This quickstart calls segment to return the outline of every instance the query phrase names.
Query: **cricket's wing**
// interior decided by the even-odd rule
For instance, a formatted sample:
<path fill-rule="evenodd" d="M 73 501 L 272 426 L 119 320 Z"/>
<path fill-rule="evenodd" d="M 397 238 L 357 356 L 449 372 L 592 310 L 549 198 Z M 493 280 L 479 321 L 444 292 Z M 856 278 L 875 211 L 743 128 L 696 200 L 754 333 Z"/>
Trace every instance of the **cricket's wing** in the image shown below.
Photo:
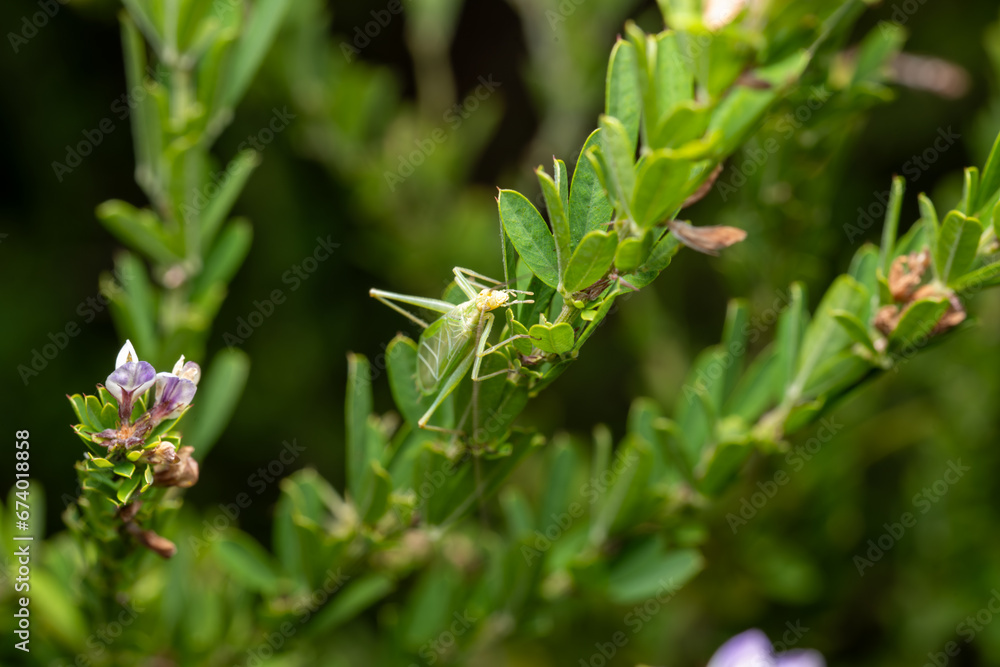
<path fill-rule="evenodd" d="M 443 378 L 447 377 L 458 361 L 467 353 L 472 342 L 472 334 L 466 327 L 465 318 L 470 308 L 475 309 L 475 304 L 469 302 L 457 306 L 434 322 L 426 329 L 420 337 L 417 354 L 417 387 L 424 394 L 430 394 L 437 391 Z"/>

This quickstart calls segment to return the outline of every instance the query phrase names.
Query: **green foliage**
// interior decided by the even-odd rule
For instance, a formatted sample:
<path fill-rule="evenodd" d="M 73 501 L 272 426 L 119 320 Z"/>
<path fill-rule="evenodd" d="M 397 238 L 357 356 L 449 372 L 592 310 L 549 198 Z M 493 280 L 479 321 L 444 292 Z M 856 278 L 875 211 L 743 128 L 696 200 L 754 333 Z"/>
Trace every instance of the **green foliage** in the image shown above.
<path fill-rule="evenodd" d="M 230 525 L 217 530 L 192 513 L 176 513 L 177 497 L 152 485 L 156 465 L 143 456 L 166 444 L 179 448 L 175 419 L 156 427 L 138 448 L 105 448 L 100 433 L 121 428 L 117 403 L 106 391 L 69 397 L 90 455 L 78 467 L 84 493 L 66 522 L 84 541 L 55 541 L 40 578 L 39 605 L 58 619 L 58 654 L 71 654 L 85 647 L 85 622 L 74 601 L 103 621 L 114 617 L 113 592 L 150 610 L 137 623 L 152 639 L 122 641 L 108 660 L 119 663 L 165 651 L 181 664 L 225 664 L 244 659 L 261 638 L 286 633 L 272 664 L 407 664 L 414 659 L 475 662 L 497 646 L 528 643 L 610 604 L 625 607 L 671 598 L 714 558 L 706 529 L 713 504 L 735 485 L 754 451 L 788 451 L 788 435 L 817 421 L 883 371 L 897 370 L 929 342 L 947 338 L 966 315 L 963 297 L 1000 281 L 1000 262 L 994 261 L 1000 180 L 996 144 L 982 170 L 965 170 L 961 198 L 954 206 L 919 195 L 920 220 L 898 237 L 904 202 L 903 180 L 893 180 L 880 249 L 864 244 L 811 310 L 805 284 L 794 282 L 771 343 L 759 349 L 748 338 L 752 310 L 743 299 L 730 302 L 720 343 L 695 358 L 672 414 L 650 399 L 635 399 L 617 447 L 604 427 L 588 439 L 562 433 L 547 438 L 515 421 L 569 367 L 624 296 L 650 287 L 684 245 L 711 254 L 735 242 L 731 226 L 678 226 L 677 215 L 704 195 L 731 156 L 768 122 L 768 113 L 800 94 L 818 52 L 845 36 L 861 3 L 777 3 L 725 26 L 707 27 L 692 2 L 662 2 L 661 10 L 672 29 L 650 34 L 630 22 L 607 62 L 605 109 L 570 173 L 562 160 L 536 170 L 540 198 L 505 189 L 497 196 L 505 283 L 484 290 L 526 290 L 531 302 L 496 308 L 493 332 L 465 333 L 488 338 L 478 382 L 470 374 L 474 354 L 449 368 L 442 393 L 423 393 L 417 381 L 424 339 L 397 335 L 377 361 L 349 355 L 345 407 L 345 483 L 342 491 L 309 467 L 281 480 L 270 550 Z M 208 180 L 212 144 L 258 68 L 287 10 L 304 35 L 310 15 L 282 0 L 262 0 L 247 14 L 181 3 L 179 17 L 135 0 L 122 20 L 130 80 L 144 78 L 146 46 L 169 71 L 134 118 L 138 180 L 153 204 L 150 210 L 111 200 L 97 212 L 107 228 L 132 250 L 117 259 L 124 289 L 113 304 L 118 326 L 161 358 L 189 345 L 199 350 L 252 240 L 248 222 L 227 217 L 260 157 L 241 151 L 227 170 L 229 177 L 203 207 L 191 198 Z M 442 147 L 442 171 L 388 184 L 404 193 L 391 204 L 376 197 L 391 156 L 370 145 L 385 132 L 407 137 L 426 120 L 416 115 L 387 130 L 376 116 L 391 94 L 375 72 L 343 69 L 306 47 L 289 62 L 312 66 L 315 80 L 335 70 L 311 119 L 319 158 L 332 170 L 367 164 L 355 177 L 362 205 L 390 217 L 406 210 L 407 192 L 447 182 L 466 162 L 471 150 L 455 140 Z M 232 349 L 215 356 L 184 434 L 202 459 L 229 420 L 248 374 L 247 355 Z M 876 28 L 862 41 L 838 101 L 853 112 L 885 97 L 886 62 L 901 48 L 903 30 Z M 132 522 L 159 529 L 173 513 L 180 551 L 172 562 L 151 564 L 123 547 L 121 510 L 142 499 Z M 785 601 L 808 597 L 811 573 L 792 550 L 780 550 Z M 417 43 L 427 26 L 454 25 L 458 3 L 438 3 L 415 9 L 409 37 Z M 53 581 L 94 578 L 96 561 L 121 574 L 86 594 L 62 591 Z M 383 368 L 397 413 L 378 414 L 372 384 Z M 425 197 L 416 224 L 446 198 L 443 188 Z M 448 303 L 466 302 L 453 282 L 440 296 Z M 448 201 L 444 215 L 460 217 L 460 206 Z M 469 125 L 462 131 L 481 139 L 485 130 Z M 146 411 L 148 397 L 137 402 L 133 419 Z M 445 631 L 453 643 L 438 649 Z"/>

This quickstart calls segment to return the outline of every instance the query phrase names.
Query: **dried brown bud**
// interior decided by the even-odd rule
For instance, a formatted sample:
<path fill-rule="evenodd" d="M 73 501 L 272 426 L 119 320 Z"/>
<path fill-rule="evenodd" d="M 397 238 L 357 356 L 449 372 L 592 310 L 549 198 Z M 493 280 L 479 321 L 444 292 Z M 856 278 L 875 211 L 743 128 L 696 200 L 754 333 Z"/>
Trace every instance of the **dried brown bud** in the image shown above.
<path fill-rule="evenodd" d="M 898 324 L 901 314 L 900 309 L 896 306 L 892 305 L 888 305 L 880 308 L 876 314 L 874 321 L 874 326 L 882 333 L 887 336 L 895 329 Z"/>
<path fill-rule="evenodd" d="M 889 288 L 894 300 L 904 302 L 914 299 L 913 292 L 919 286 L 931 260 L 929 252 L 926 248 L 920 252 L 897 257 L 893 262 L 890 268 L 888 279 Z"/>
<path fill-rule="evenodd" d="M 966 313 L 960 299 L 949 289 L 940 287 L 931 283 L 920 287 L 913 292 L 906 303 L 902 308 L 892 305 L 883 306 L 876 314 L 873 325 L 886 336 L 890 335 L 896 328 L 903 315 L 914 303 L 923 299 L 947 298 L 949 303 L 948 308 L 930 331 L 930 335 L 936 335 L 949 330 L 964 321 L 966 317 Z"/>
<path fill-rule="evenodd" d="M 132 521 L 137 514 L 142 504 L 140 501 L 136 501 L 123 506 L 119 511 L 118 515 L 121 520 L 126 523 Z"/>
<path fill-rule="evenodd" d="M 177 549 L 174 543 L 151 530 L 143 530 L 136 524 L 126 520 L 125 527 L 130 534 L 140 543 L 147 548 L 153 551 L 163 558 L 170 558 L 175 555 Z"/>
<path fill-rule="evenodd" d="M 160 442 L 156 447 L 145 452 L 144 457 L 146 461 L 154 465 L 161 464 L 168 464 L 176 462 L 179 459 L 174 445 L 168 442 Z"/>
<path fill-rule="evenodd" d="M 969 90 L 971 83 L 970 75 L 963 67 L 942 59 L 905 53 L 900 53 L 893 58 L 890 64 L 892 78 L 899 84 L 920 90 L 924 90 L 949 99 L 957 99 L 963 97 Z"/>
<path fill-rule="evenodd" d="M 197 483 L 199 476 L 199 470 L 198 463 L 191 456 L 193 447 L 182 447 L 177 454 L 176 460 L 171 463 L 157 465 L 154 469 L 154 485 L 159 486 L 188 488 Z"/>
<path fill-rule="evenodd" d="M 965 320 L 967 315 L 960 301 L 956 295 L 952 293 L 949 297 L 949 308 L 940 319 L 932 331 L 932 336 L 950 330 Z"/>
<path fill-rule="evenodd" d="M 747 234 L 743 229 L 727 226 L 710 226 L 696 227 L 681 221 L 673 220 L 668 223 L 669 230 L 685 245 L 699 252 L 712 255 L 718 255 L 720 250 L 742 241 L 746 238 Z"/>

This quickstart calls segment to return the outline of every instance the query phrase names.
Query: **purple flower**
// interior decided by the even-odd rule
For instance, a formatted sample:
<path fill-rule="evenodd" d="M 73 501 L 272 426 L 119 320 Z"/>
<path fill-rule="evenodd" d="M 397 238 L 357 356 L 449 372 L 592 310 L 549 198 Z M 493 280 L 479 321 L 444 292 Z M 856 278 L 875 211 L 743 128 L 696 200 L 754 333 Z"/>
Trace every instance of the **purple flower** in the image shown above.
<path fill-rule="evenodd" d="M 119 419 L 122 424 L 129 423 L 132 410 L 135 400 L 143 394 L 154 384 L 156 377 L 155 369 L 147 362 L 139 361 L 138 357 L 132 344 L 127 340 L 117 356 L 115 371 L 107 378 L 105 386 L 118 402 L 119 412 Z"/>
<path fill-rule="evenodd" d="M 820 653 L 812 650 L 797 650 L 775 654 L 767 637 L 761 630 L 751 629 L 732 638 L 716 651 L 707 667 L 825 667 L 825 661 Z"/>
<path fill-rule="evenodd" d="M 155 393 L 156 401 L 154 405 L 154 410 L 157 421 L 177 417 L 187 405 L 189 405 L 196 392 L 197 387 L 194 382 L 170 373 L 160 373 L 155 376 Z"/>
<path fill-rule="evenodd" d="M 197 363 L 189 361 L 185 362 L 183 354 L 174 366 L 172 373 L 160 373 L 155 376 L 155 397 L 154 412 L 156 421 L 176 417 L 189 405 L 196 392 L 201 373 L 200 367 Z"/>

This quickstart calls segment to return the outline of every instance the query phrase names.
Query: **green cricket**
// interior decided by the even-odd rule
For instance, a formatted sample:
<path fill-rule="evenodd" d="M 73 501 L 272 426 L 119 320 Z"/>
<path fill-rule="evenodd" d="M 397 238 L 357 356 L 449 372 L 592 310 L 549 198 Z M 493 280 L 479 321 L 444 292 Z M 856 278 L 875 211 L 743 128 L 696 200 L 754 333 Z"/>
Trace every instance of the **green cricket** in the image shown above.
<path fill-rule="evenodd" d="M 444 300 L 400 294 L 376 289 L 369 290 L 371 296 L 424 328 L 418 343 L 416 383 L 422 395 L 435 395 L 433 402 L 417 423 L 420 428 L 463 436 L 461 429 L 450 429 L 430 424 L 429 420 L 442 403 L 459 385 L 471 368 L 473 382 L 479 382 L 510 371 L 506 369 L 480 376 L 481 365 L 484 358 L 502 349 L 517 339 L 530 338 L 529 334 L 515 334 L 487 348 L 488 341 L 495 319 L 494 310 L 534 301 L 517 297 L 521 295 L 532 296 L 531 292 L 506 288 L 503 283 L 465 268 L 455 267 L 453 271 L 456 284 L 469 299 L 457 305 Z M 439 318 L 429 323 L 399 305 L 399 303 L 422 308 L 443 314 Z"/>

